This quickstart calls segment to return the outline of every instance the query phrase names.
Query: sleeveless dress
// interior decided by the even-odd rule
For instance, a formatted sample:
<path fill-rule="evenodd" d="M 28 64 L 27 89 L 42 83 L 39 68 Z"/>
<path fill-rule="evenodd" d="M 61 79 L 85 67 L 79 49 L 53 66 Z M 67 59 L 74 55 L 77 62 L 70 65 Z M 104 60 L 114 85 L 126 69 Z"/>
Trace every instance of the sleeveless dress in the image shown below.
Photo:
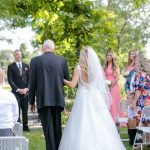
<path fill-rule="evenodd" d="M 115 123 L 118 115 L 119 109 L 119 104 L 121 100 L 121 94 L 118 83 L 116 83 L 112 88 L 110 92 L 111 92 L 112 99 L 112 103 L 110 111 L 113 119 L 114 121 Z M 105 71 L 105 75 L 107 80 L 113 81 L 115 78 L 113 73 L 112 66 L 110 65 L 108 65 L 107 69 Z"/>
<path fill-rule="evenodd" d="M 97 88 L 93 85 L 89 85 L 82 80 L 80 68 L 78 65 L 79 79 L 78 88 L 74 104 L 71 113 L 70 117 L 66 126 L 64 130 L 62 138 L 60 143 L 59 150 L 125 150 L 125 148 L 123 144 L 122 143 L 115 125 L 114 122 L 106 105 L 101 94 Z"/>
<path fill-rule="evenodd" d="M 131 71 L 135 69 L 135 66 L 130 66 L 132 65 L 126 67 L 128 68 L 126 70 L 130 72 Z"/>

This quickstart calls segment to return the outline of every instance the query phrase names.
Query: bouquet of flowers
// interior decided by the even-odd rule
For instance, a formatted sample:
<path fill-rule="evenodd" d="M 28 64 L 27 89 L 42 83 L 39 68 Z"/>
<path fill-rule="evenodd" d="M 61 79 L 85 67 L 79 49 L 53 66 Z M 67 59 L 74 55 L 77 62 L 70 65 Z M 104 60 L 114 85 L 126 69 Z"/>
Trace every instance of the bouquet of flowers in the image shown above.
<path fill-rule="evenodd" d="M 111 85 L 111 81 L 110 80 L 106 80 L 106 83 L 109 87 Z"/>

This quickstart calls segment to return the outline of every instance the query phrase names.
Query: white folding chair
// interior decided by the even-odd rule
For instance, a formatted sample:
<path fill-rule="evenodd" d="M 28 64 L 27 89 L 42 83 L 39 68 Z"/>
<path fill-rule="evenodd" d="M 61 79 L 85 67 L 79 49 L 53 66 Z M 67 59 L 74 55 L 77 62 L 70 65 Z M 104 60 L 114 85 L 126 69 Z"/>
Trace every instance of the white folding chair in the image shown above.
<path fill-rule="evenodd" d="M 20 123 L 16 123 L 13 129 L 13 132 L 14 136 L 8 137 L 0 137 L 0 150 L 28 150 L 28 140 L 27 138 L 22 136 L 22 125 Z"/>
<path fill-rule="evenodd" d="M 137 128 L 137 131 L 134 142 L 133 147 L 132 149 L 134 150 L 137 145 L 140 145 L 141 150 L 143 150 L 143 145 L 150 145 L 150 142 L 147 141 L 147 134 L 150 134 L 150 127 L 147 127 L 143 126 L 142 120 L 145 119 L 146 119 L 150 120 L 150 106 L 145 106 L 143 109 L 140 120 L 139 125 Z"/>
<path fill-rule="evenodd" d="M 25 137 L 15 136 L 17 137 L 13 136 L 15 137 L 0 137 L 0 150 L 28 150 L 28 141 Z"/>
<path fill-rule="evenodd" d="M 120 125 L 123 124 L 127 125 L 128 121 L 127 111 L 128 105 L 128 100 L 124 100 L 120 101 L 118 114 L 117 118 L 116 123 L 118 130 L 118 131 L 121 137 L 122 134 L 127 134 L 127 131 L 120 131 Z M 127 139 L 123 138 L 122 138 L 122 141 L 129 141 L 128 137 Z"/>
<path fill-rule="evenodd" d="M 22 132 L 23 128 L 21 123 L 19 122 L 17 122 L 14 127 L 13 130 L 13 134 L 16 136 L 22 136 Z"/>

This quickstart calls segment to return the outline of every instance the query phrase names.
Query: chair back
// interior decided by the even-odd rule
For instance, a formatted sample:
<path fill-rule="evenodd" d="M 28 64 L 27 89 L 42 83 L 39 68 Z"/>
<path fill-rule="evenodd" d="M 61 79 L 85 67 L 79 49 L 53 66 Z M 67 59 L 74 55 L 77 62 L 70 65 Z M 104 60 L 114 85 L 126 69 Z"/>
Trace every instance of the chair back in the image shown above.
<path fill-rule="evenodd" d="M 145 120 L 150 120 L 150 104 L 149 106 L 145 106 L 142 111 L 142 114 L 140 120 L 139 127 L 143 126 L 142 125 L 142 122 Z"/>
<path fill-rule="evenodd" d="M 121 100 L 119 106 L 119 108 L 118 117 L 122 116 L 120 117 L 127 117 L 127 110 L 129 103 L 129 101 L 127 100 Z"/>
<path fill-rule="evenodd" d="M 27 137 L 0 137 L 0 150 L 28 150 L 28 139 L 25 138 Z"/>
<path fill-rule="evenodd" d="M 17 122 L 14 127 L 13 130 L 14 137 L 15 136 L 22 136 L 22 132 L 23 128 L 21 123 Z"/>

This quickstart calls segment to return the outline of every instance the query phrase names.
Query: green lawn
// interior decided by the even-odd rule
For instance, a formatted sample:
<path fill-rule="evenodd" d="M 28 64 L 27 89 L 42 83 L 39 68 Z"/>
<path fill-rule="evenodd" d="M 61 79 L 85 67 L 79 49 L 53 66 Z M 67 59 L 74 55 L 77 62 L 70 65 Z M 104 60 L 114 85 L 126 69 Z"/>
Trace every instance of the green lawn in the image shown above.
<path fill-rule="evenodd" d="M 29 140 L 29 150 L 45 150 L 45 146 L 44 139 L 42 135 L 43 135 L 43 133 L 41 129 L 37 129 L 39 130 L 34 130 L 28 133 L 24 133 L 24 137 L 25 135 Z M 129 146 L 128 142 L 124 142 L 125 146 L 126 146 L 127 150 L 132 150 L 132 148 L 133 147 Z M 126 137 L 127 137 L 127 135 L 123 136 Z"/>
<path fill-rule="evenodd" d="M 32 130 L 32 131 L 28 133 L 24 133 L 24 134 L 29 140 L 29 150 L 45 150 L 45 144 L 44 139 L 42 135 L 43 135 L 43 133 L 41 129 L 37 130 Z M 74 101 L 72 100 L 66 100 L 66 105 L 65 109 L 62 114 L 62 124 L 66 124 L 67 121 L 69 117 L 72 106 Z M 126 142 L 124 143 L 127 149 L 128 150 L 132 150 L 132 148 L 133 147 L 129 146 L 128 142 Z M 128 137 L 127 134 L 122 136 L 124 137 L 122 138 L 126 138 Z M 120 129 L 123 130 L 125 130 L 125 128 Z"/>
<path fill-rule="evenodd" d="M 29 140 L 29 150 L 45 150 L 45 145 L 44 138 L 42 136 L 43 133 L 41 129 L 37 129 L 39 130 L 33 130 L 29 132 L 24 132 L 24 136 L 26 136 Z"/>

